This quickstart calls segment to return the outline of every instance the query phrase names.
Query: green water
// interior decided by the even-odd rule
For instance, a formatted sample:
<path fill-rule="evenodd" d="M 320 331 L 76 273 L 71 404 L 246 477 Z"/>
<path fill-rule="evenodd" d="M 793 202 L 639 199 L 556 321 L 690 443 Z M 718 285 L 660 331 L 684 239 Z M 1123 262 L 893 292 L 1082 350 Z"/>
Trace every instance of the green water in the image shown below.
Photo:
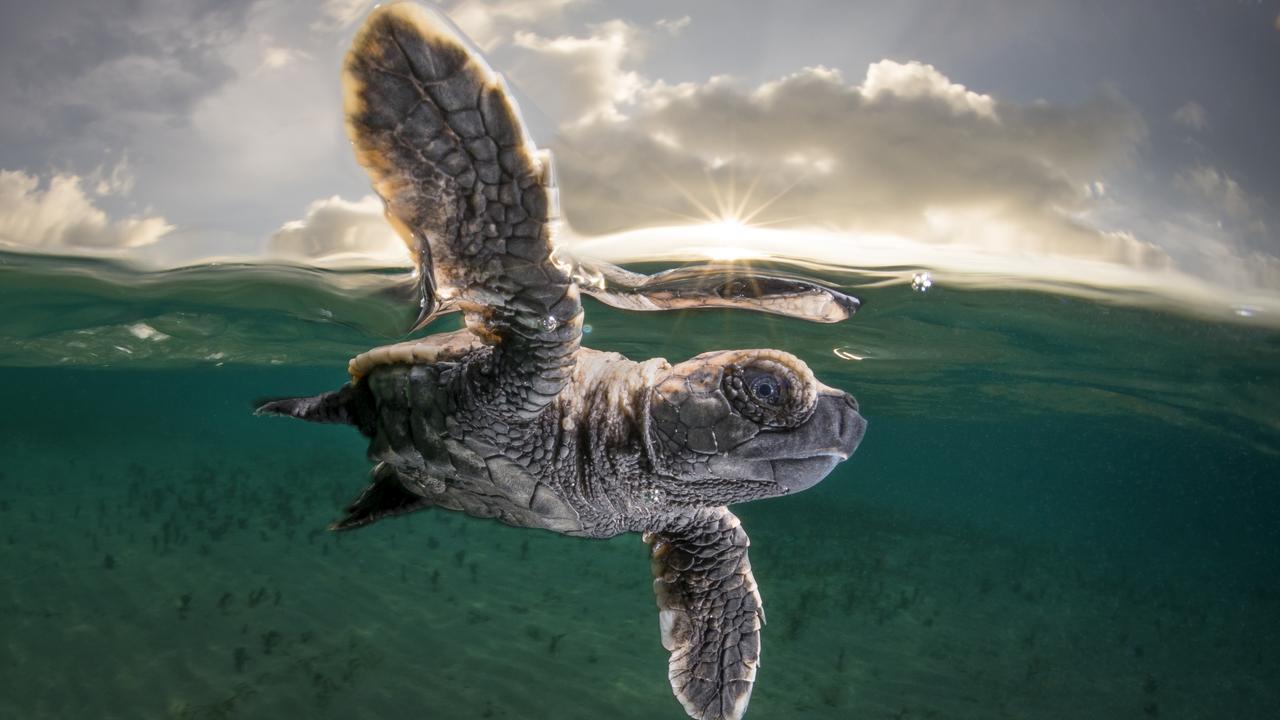
<path fill-rule="evenodd" d="M 147 276 L 96 264 L 4 258 L 0 268 L 0 605 L 0 718 L 60 718 L 681 718 L 667 683 L 645 547 L 636 536 L 590 542 L 429 511 L 339 536 L 322 531 L 365 481 L 364 442 L 350 429 L 251 417 L 248 403 L 261 396 L 318 392 L 341 384 L 347 357 L 388 340 L 412 317 L 396 274 L 214 267 Z M 1280 331 L 1247 323 L 1216 323 L 1051 293 L 949 290 L 944 277 L 926 294 L 853 276 L 831 276 L 866 302 L 854 321 L 832 326 L 726 311 L 629 315 L 588 302 L 589 346 L 675 360 L 712 348 L 771 346 L 796 352 L 827 383 L 855 393 L 871 426 L 859 452 L 824 482 L 801 495 L 739 506 L 769 620 L 749 718 L 1274 718 L 1280 702 Z"/>

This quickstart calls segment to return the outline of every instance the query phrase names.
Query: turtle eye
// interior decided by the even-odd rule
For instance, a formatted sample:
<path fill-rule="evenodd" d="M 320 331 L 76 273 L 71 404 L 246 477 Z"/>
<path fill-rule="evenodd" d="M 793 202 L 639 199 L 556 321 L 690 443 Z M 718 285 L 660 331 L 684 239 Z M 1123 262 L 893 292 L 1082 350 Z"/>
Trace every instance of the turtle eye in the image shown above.
<path fill-rule="evenodd" d="M 752 358 L 747 363 L 727 367 L 724 372 L 722 387 L 726 397 L 741 416 L 759 424 L 765 429 L 793 427 L 807 418 L 812 408 L 806 399 L 808 395 L 803 381 L 792 368 L 781 362 L 767 358 Z"/>
<path fill-rule="evenodd" d="M 752 380 L 749 387 L 754 398 L 764 404 L 777 407 L 783 403 L 783 383 L 769 375 L 761 375 Z"/>

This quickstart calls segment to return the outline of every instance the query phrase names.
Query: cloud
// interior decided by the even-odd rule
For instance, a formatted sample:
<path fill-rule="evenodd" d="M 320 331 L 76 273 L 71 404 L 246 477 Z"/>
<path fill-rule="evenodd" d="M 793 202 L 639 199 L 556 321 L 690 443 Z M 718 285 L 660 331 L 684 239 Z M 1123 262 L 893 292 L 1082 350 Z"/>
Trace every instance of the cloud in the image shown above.
<path fill-rule="evenodd" d="M 0 241 L 19 248 L 49 252 L 96 251 L 135 248 L 153 243 L 173 229 L 161 216 L 132 216 L 113 221 L 85 195 L 81 177 L 67 174 L 54 175 L 43 188 L 39 178 L 20 171 L 0 170 Z"/>
<path fill-rule="evenodd" d="M 384 218 L 382 201 L 371 195 L 354 202 L 335 196 L 314 202 L 308 207 L 304 219 L 287 222 L 268 239 L 268 255 L 296 260 L 313 261 L 336 261 L 357 258 L 393 264 L 407 265 L 411 262 L 404 244 L 391 228 Z"/>
<path fill-rule="evenodd" d="M 1146 132 L 1138 113 L 1118 96 L 1105 93 L 1079 105 L 1007 102 L 967 88 L 926 63 L 885 60 L 870 64 L 859 82 L 848 82 L 838 70 L 815 66 L 756 86 L 723 77 L 675 85 L 648 80 L 630 68 L 644 44 L 643 31 L 619 20 L 593 26 L 587 35 L 549 37 L 517 31 L 512 47 L 521 51 L 510 71 L 520 86 L 562 122 L 555 143 L 565 216 L 578 234 L 599 235 L 643 227 L 726 220 L 777 228 L 821 228 L 854 236 L 883 235 L 998 254 L 1075 257 L 1142 267 L 1164 267 L 1171 261 L 1165 253 L 1124 228 L 1095 226 L 1089 218 L 1117 203 L 1105 176 L 1132 157 Z M 301 258 L 348 251 L 389 236 L 372 198 L 358 209 L 333 197 L 313 206 L 306 221 L 285 226 L 272 245 Z"/>
<path fill-rule="evenodd" d="M 313 22 L 312 27 L 315 31 L 326 32 L 341 31 L 351 26 L 376 4 L 376 0 L 325 0 L 320 9 L 320 17 Z"/>
<path fill-rule="evenodd" d="M 564 127 L 557 147 L 565 217 L 576 229 L 591 234 L 728 216 L 772 227 L 817 227 L 861 233 L 889 233 L 937 243 L 966 244 L 994 252 L 1059 254 L 1158 265 L 1166 260 L 1158 250 L 1125 234 L 1092 227 L 1085 218 L 1105 200 L 1097 190 L 1108 171 L 1131 155 L 1146 133 L 1139 115 L 1119 97 L 1105 94 L 1078 106 L 1003 102 L 956 84 L 931 65 L 884 60 L 870 65 L 861 83 L 850 83 L 836 70 L 816 66 L 752 88 L 723 77 L 673 86 L 657 81 L 636 91 L 630 104 L 615 104 L 616 117 L 597 111 L 590 121 Z"/>
<path fill-rule="evenodd" d="M 181 0 L 177 2 L 137 2 L 133 0 L 105 0 L 92 3 L 22 3 L 8 5 L 0 35 L 0 104 L 7 108 L 0 122 L 0 138 L 5 142 L 52 140 L 96 130 L 98 140 L 120 141 L 142 122 L 181 123 L 195 105 L 235 76 L 222 55 L 227 45 L 243 33 L 251 1 Z"/>
<path fill-rule="evenodd" d="M 511 39 L 511 33 L 517 29 L 529 30 L 556 23 L 568 6 L 582 2 L 582 0 L 454 0 L 438 2 L 442 13 L 458 26 L 474 44 L 483 50 L 489 51 Z M 312 23 L 312 28 L 321 32 L 333 32 L 346 30 L 363 18 L 368 11 L 377 4 L 377 0 L 326 0 L 320 8 L 320 16 Z"/>
<path fill-rule="evenodd" d="M 253 0 L 104 0 L 90 3 L 47 2 L 31 3 L 6 2 L 0 27 L 0 142 L 4 167 L 21 167 L 42 175 L 77 176 L 84 193 L 117 198 L 126 193 L 141 197 L 169 222 L 210 225 L 240 216 L 204 207 L 218 196 L 197 184 L 206 181 L 216 189 L 247 186 L 242 176 L 230 177 L 218 171 L 219 154 L 209 151 L 191 124 L 197 111 L 261 61 L 258 55 L 248 67 L 236 67 L 232 55 L 261 4 Z M 144 237 L 159 226 L 151 222 L 130 237 Z M 115 203 L 102 206 L 110 212 Z"/>
<path fill-rule="evenodd" d="M 1180 173 L 1175 180 L 1176 184 L 1184 190 L 1208 202 L 1216 212 L 1237 220 L 1250 216 L 1250 206 L 1245 194 L 1236 180 L 1213 166 L 1201 165 Z"/>
<path fill-rule="evenodd" d="M 597 119 L 612 120 L 618 118 L 618 106 L 632 101 L 643 84 L 639 73 L 623 69 L 624 62 L 639 52 L 642 36 L 631 26 L 619 19 L 590 27 L 592 32 L 585 37 L 565 36 L 550 38 L 524 31 L 515 32 L 513 45 L 526 51 L 511 70 L 523 90 L 535 96 L 540 107 L 555 117 L 564 118 L 567 124 L 589 122 Z"/>
<path fill-rule="evenodd" d="M 660 19 L 655 22 L 655 27 L 665 31 L 673 36 L 679 35 L 691 22 L 691 18 L 688 14 L 678 18 L 664 18 Z"/>
<path fill-rule="evenodd" d="M 1225 171 L 1207 164 L 1200 164 L 1175 174 L 1173 183 L 1178 204 L 1166 215 L 1182 227 L 1177 230 L 1164 232 L 1161 240 L 1172 252 L 1196 256 L 1203 275 L 1220 277 L 1227 281 L 1234 281 L 1240 277 L 1271 280 L 1267 287 L 1280 288 L 1280 259 L 1275 258 L 1275 237 L 1269 233 L 1263 214 L 1265 203 L 1245 190 L 1236 179 Z M 1267 255 L 1271 256 L 1271 262 L 1263 263 L 1258 259 Z"/>
<path fill-rule="evenodd" d="M 865 79 L 858 89 L 863 98 L 873 102 L 886 95 L 905 100 L 942 101 L 956 114 L 971 113 L 993 120 L 997 120 L 994 110 L 994 101 L 990 96 L 971 92 L 962 85 L 953 83 L 933 66 L 913 61 L 901 63 L 890 60 L 883 60 L 869 66 Z"/>
<path fill-rule="evenodd" d="M 557 21 L 566 8 L 583 0 L 462 0 L 446 5 L 446 12 L 453 22 L 482 50 L 489 51 L 510 39 L 513 30 L 520 29 L 527 31 L 535 27 L 544 27 Z"/>
<path fill-rule="evenodd" d="M 1204 107 L 1193 101 L 1188 101 L 1175 110 L 1172 117 L 1175 122 L 1195 131 L 1203 131 L 1209 128 L 1208 114 Z"/>
<path fill-rule="evenodd" d="M 257 71 L 269 71 L 282 69 L 300 62 L 313 59 L 311 55 L 304 51 L 292 48 L 275 46 L 270 46 L 264 49 L 261 63 Z"/>
<path fill-rule="evenodd" d="M 126 153 L 121 155 L 117 161 L 109 167 L 104 163 L 99 165 L 85 178 L 98 196 L 127 195 L 133 190 L 136 180 Z"/>

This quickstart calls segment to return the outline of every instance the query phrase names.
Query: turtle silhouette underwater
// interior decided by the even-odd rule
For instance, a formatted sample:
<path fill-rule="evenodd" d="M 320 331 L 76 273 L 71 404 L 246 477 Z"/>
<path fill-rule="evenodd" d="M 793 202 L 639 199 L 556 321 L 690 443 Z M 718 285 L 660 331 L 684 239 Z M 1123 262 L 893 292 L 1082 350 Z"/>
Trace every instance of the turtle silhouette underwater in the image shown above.
<path fill-rule="evenodd" d="M 462 311 L 466 328 L 368 351 L 349 362 L 350 382 L 332 393 L 260 403 L 256 413 L 352 425 L 370 439 L 371 482 L 330 529 L 347 531 L 386 517 L 434 507 L 589 539 L 639 531 L 649 546 L 662 642 L 670 652 L 669 677 L 674 693 L 690 716 L 704 720 L 742 718 L 755 681 L 764 613 L 748 558 L 748 536 L 725 505 L 804 490 L 823 479 L 857 448 L 866 427 L 853 396 L 821 384 L 803 361 L 784 351 L 769 349 L 708 352 L 674 365 L 661 358 L 641 361 L 581 347 L 583 310 L 573 265 L 554 255 L 555 192 L 548 157 L 537 152 L 503 83 L 443 20 L 411 3 L 375 8 L 354 40 L 343 70 L 346 125 L 357 155 L 385 204 L 387 217 L 411 248 L 422 276 L 424 317 L 440 309 Z M 674 296 L 644 292 L 644 279 L 621 279 L 633 293 L 595 286 L 604 298 L 662 307 Z M 753 309 L 785 312 L 768 303 L 798 289 L 812 299 L 815 291 L 800 284 L 757 291 Z M 713 285 L 701 281 L 669 307 L 697 301 Z"/>

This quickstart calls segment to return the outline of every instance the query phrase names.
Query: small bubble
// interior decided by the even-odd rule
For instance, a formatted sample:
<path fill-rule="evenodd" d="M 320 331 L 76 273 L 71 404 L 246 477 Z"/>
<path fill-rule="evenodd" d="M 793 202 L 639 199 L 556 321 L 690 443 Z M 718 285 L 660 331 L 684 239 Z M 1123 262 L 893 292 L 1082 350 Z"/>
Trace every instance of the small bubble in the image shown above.
<path fill-rule="evenodd" d="M 594 328 L 589 324 L 584 324 L 582 330 L 583 334 L 590 334 Z"/>
<path fill-rule="evenodd" d="M 930 273 L 926 272 L 918 273 L 913 276 L 911 286 L 913 291 L 921 293 L 927 292 L 932 286 L 933 282 Z"/>
<path fill-rule="evenodd" d="M 666 492 L 659 488 L 649 488 L 643 492 L 642 496 L 649 505 L 656 506 L 662 504 L 666 501 Z"/>
<path fill-rule="evenodd" d="M 559 323 L 555 317 L 549 315 L 541 319 L 540 326 L 543 331 L 549 332 L 553 331 L 558 327 Z"/>

